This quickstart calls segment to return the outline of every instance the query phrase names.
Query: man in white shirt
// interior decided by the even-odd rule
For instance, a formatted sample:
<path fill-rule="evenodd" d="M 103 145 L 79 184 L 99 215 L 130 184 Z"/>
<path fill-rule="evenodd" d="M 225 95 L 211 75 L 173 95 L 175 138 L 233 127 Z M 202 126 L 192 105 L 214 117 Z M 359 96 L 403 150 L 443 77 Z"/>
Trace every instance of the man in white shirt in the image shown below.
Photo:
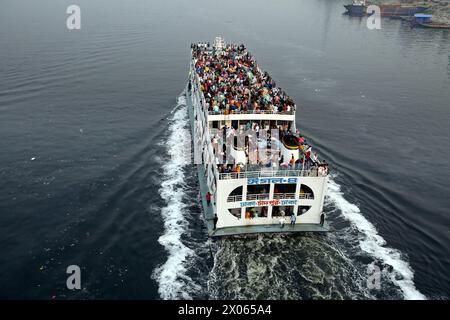
<path fill-rule="evenodd" d="M 284 215 L 279 219 L 280 227 L 283 228 L 286 221 L 285 217 L 284 216 Z"/>

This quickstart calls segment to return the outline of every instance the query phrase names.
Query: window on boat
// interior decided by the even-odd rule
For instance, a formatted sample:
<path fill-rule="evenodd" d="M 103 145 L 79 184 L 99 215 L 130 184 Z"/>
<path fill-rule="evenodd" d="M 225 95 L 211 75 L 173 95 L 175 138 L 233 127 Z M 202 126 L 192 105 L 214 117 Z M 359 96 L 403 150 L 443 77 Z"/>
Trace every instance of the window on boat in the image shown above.
<path fill-rule="evenodd" d="M 260 185 L 248 185 L 247 188 L 247 200 L 254 200 L 267 199 L 269 198 L 270 186 L 269 184 L 262 184 Z"/>
<path fill-rule="evenodd" d="M 289 217 L 294 211 L 294 206 L 273 206 L 272 211 L 272 217 L 279 217 L 284 216 Z"/>
<path fill-rule="evenodd" d="M 229 195 L 227 201 L 228 202 L 233 202 L 242 201 L 243 187 L 244 186 L 242 186 L 235 188 Z"/>
<path fill-rule="evenodd" d="M 212 128 L 219 129 L 219 121 L 212 121 Z"/>
<path fill-rule="evenodd" d="M 298 216 L 302 215 L 308 212 L 311 207 L 312 206 L 298 206 L 298 210 L 297 215 Z"/>
<path fill-rule="evenodd" d="M 245 219 L 264 218 L 266 218 L 268 215 L 268 207 L 266 206 L 262 207 L 249 207 L 245 208 Z"/>
<path fill-rule="evenodd" d="M 231 209 L 228 209 L 231 214 L 239 219 L 241 218 L 241 208 L 235 208 Z"/>
<path fill-rule="evenodd" d="M 275 184 L 274 189 L 274 199 L 295 199 L 295 196 L 296 184 Z"/>
<path fill-rule="evenodd" d="M 306 185 L 302 184 L 300 188 L 299 197 L 301 199 L 314 199 L 314 195 L 312 189 Z"/>

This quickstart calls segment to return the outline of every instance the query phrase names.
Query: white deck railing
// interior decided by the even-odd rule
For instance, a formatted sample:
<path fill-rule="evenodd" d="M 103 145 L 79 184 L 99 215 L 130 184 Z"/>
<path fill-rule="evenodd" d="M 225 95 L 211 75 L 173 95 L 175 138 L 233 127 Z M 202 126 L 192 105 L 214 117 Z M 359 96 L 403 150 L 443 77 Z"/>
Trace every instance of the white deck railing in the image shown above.
<path fill-rule="evenodd" d="M 273 198 L 276 199 L 295 199 L 295 193 L 274 193 Z"/>
<path fill-rule="evenodd" d="M 242 195 L 237 195 L 233 196 L 230 196 L 227 198 L 227 202 L 238 202 L 242 201 L 243 198 Z"/>
<path fill-rule="evenodd" d="M 247 194 L 247 198 L 246 196 L 247 201 L 256 200 L 264 200 L 269 199 L 269 193 L 263 193 L 261 194 Z"/>
<path fill-rule="evenodd" d="M 314 196 L 310 193 L 300 193 L 299 195 L 299 199 L 314 199 Z"/>
<path fill-rule="evenodd" d="M 313 169 L 309 170 L 270 170 L 252 171 L 248 171 L 237 173 L 233 172 L 229 173 L 219 173 L 219 180 L 234 179 L 257 178 L 285 177 L 318 177 L 319 175 L 317 169 Z M 323 174 L 319 176 L 324 176 Z"/>
<path fill-rule="evenodd" d="M 280 111 L 260 110 L 245 110 L 247 111 L 241 110 L 237 111 L 233 110 L 226 115 L 250 114 L 273 114 L 278 115 L 276 114 L 283 115 L 291 115 L 295 114 L 295 110 L 285 111 Z M 213 111 L 215 110 L 209 110 L 208 113 L 210 115 L 225 115 L 225 110 Z"/>

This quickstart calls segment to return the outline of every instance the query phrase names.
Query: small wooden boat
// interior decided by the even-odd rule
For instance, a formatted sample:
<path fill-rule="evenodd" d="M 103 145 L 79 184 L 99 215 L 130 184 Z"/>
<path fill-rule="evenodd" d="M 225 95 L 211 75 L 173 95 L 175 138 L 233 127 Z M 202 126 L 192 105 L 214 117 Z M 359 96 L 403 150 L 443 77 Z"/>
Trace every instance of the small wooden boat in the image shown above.
<path fill-rule="evenodd" d="M 416 15 L 415 13 L 412 22 L 412 27 L 423 27 L 427 28 L 444 29 L 450 29 L 450 25 L 448 24 L 441 23 L 432 21 L 432 16 L 431 14 L 427 14 L 417 13 Z"/>
<path fill-rule="evenodd" d="M 450 29 L 450 25 L 449 24 L 439 23 L 437 22 L 421 23 L 416 22 L 417 26 L 419 26 L 427 28 L 445 29 Z"/>

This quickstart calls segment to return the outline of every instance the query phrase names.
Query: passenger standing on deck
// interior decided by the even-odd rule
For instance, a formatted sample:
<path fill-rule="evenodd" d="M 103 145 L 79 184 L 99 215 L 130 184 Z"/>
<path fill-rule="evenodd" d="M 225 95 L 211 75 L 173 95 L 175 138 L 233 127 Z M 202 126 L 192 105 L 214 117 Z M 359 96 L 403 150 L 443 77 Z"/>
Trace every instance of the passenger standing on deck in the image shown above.
<path fill-rule="evenodd" d="M 217 214 L 215 214 L 214 219 L 214 229 L 215 231 L 216 227 L 218 219 Z"/>
<path fill-rule="evenodd" d="M 317 152 L 315 152 L 312 157 L 313 162 L 316 163 L 318 162 L 318 156 Z"/>
<path fill-rule="evenodd" d="M 206 194 L 206 199 L 208 206 L 211 204 L 211 196 L 212 196 L 210 192 L 208 191 Z"/>
<path fill-rule="evenodd" d="M 301 170 L 302 168 L 302 158 L 298 158 L 295 162 L 295 165 L 296 169 Z"/>
<path fill-rule="evenodd" d="M 290 162 L 290 167 L 293 168 L 295 163 L 294 155 L 292 154 Z"/>
<path fill-rule="evenodd" d="M 325 217 L 323 212 L 320 217 L 320 224 L 322 227 L 324 223 L 324 219 Z"/>
<path fill-rule="evenodd" d="M 280 223 L 280 227 L 283 228 L 285 223 L 285 218 L 286 217 L 282 216 L 279 221 Z"/>
<path fill-rule="evenodd" d="M 291 224 L 291 226 L 295 226 L 296 220 L 296 215 L 293 213 L 292 213 L 290 218 Z"/>

